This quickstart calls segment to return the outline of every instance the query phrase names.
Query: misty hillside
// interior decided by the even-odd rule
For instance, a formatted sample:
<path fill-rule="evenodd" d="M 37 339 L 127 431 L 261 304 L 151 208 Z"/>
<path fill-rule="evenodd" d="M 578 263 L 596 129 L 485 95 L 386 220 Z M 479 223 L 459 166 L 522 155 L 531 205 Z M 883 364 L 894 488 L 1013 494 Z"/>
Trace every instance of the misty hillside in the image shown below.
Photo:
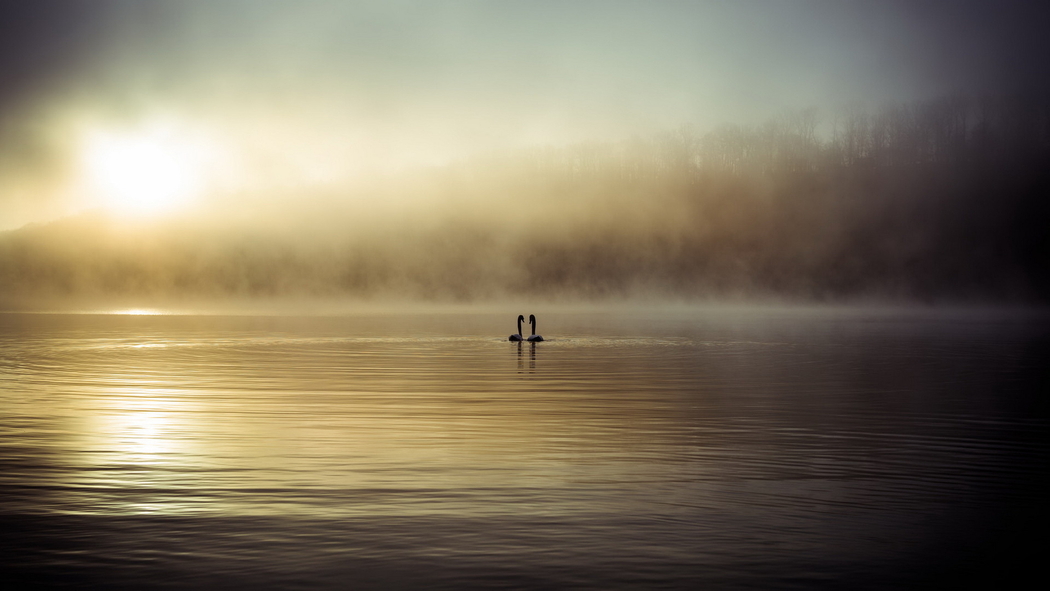
<path fill-rule="evenodd" d="M 1017 97 L 992 99 L 948 99 L 853 113 L 837 121 L 831 139 L 819 138 L 815 111 L 792 112 L 758 127 L 726 127 L 702 134 L 688 129 L 624 141 L 499 153 L 322 197 L 305 195 L 278 206 L 260 197 L 256 210 L 133 224 L 94 213 L 0 234 L 0 283 L 5 306 L 31 305 L 37 297 L 139 297 L 314 296 L 468 301 L 519 295 L 541 298 L 672 297 L 677 298 L 778 297 L 825 300 L 860 298 L 915 299 L 926 301 L 1044 302 L 1050 299 L 1050 103 L 1045 98 Z"/>

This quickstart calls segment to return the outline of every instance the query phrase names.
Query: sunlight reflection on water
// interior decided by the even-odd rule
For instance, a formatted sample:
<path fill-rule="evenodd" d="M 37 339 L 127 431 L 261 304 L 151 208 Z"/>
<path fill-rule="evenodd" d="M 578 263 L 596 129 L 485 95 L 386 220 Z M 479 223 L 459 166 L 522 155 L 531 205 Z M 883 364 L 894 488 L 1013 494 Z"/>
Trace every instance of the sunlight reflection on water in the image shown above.
<path fill-rule="evenodd" d="M 134 527 L 118 536 L 155 551 L 156 569 L 174 568 L 187 548 L 144 519 L 208 519 L 179 524 L 196 532 L 196 551 L 229 558 L 208 567 L 232 576 L 243 562 L 265 559 L 291 569 L 299 550 L 255 538 L 245 518 L 258 518 L 269 538 L 298 531 L 304 547 L 352 558 L 414 564 L 436 553 L 460 572 L 445 582 L 458 587 L 480 572 L 543 573 L 539 584 L 571 585 L 580 572 L 597 581 L 680 585 L 711 574 L 712 563 L 730 585 L 795 578 L 815 569 L 840 582 L 877 574 L 885 564 L 951 564 L 968 556 L 950 532 L 971 527 L 979 549 L 983 530 L 1013 523 L 1003 507 L 1031 507 L 1043 492 L 1028 477 L 1046 456 L 1045 421 L 1037 403 L 1047 332 L 1044 318 L 811 316 L 767 313 L 763 316 L 644 314 L 623 318 L 546 315 L 549 342 L 506 343 L 505 317 L 236 318 L 0 315 L 0 390 L 4 411 L 0 429 L 0 513 L 30 538 L 19 555 L 30 570 L 50 566 L 53 523 L 92 538 L 111 528 Z M 88 573 L 97 560 L 131 564 L 135 553 L 106 535 L 77 550 Z M 323 575 L 300 573 L 304 580 L 325 587 Z M 319 573 L 341 572 L 337 563 L 325 563 Z M 90 525 L 54 520 L 92 518 Z"/>

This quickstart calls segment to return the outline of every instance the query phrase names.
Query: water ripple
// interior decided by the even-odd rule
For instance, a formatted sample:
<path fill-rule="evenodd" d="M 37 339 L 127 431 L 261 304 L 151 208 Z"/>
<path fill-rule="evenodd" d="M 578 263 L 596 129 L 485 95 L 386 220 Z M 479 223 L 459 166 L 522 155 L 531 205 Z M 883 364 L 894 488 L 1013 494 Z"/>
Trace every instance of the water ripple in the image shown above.
<path fill-rule="evenodd" d="M 688 316 L 620 318 L 608 326 L 551 314 L 544 326 L 566 329 L 539 344 L 504 342 L 502 324 L 462 318 L 303 319 L 0 316 L 0 526 L 9 556 L 30 573 L 73 573 L 79 580 L 115 571 L 127 587 L 160 586 L 156 573 L 212 573 L 213 581 L 250 580 L 326 587 L 351 571 L 373 573 L 375 582 L 422 583 L 401 571 L 429 564 L 431 586 L 687 586 L 701 578 L 735 586 L 786 586 L 910 580 L 888 577 L 886 564 L 951 564 L 986 548 L 984 536 L 1026 524 L 1024 514 L 1046 498 L 1040 475 L 1047 462 L 1045 395 L 1046 323 L 971 323 L 962 331 L 954 318 L 809 318 L 768 315 L 758 318 Z M 970 547 L 957 540 L 960 527 L 970 532 Z"/>

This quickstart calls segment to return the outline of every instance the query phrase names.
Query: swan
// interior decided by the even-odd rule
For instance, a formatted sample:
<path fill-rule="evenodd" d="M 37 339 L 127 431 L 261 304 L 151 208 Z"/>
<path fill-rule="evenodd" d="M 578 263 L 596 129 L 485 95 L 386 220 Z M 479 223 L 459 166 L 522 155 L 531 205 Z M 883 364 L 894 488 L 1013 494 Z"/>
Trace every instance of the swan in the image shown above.
<path fill-rule="evenodd" d="M 511 334 L 508 340 L 511 341 L 522 341 L 523 339 L 521 332 L 522 324 L 524 321 L 524 316 L 519 314 L 517 321 L 517 327 L 518 329 L 517 334 Z"/>
<path fill-rule="evenodd" d="M 530 342 L 540 342 L 545 340 L 541 335 L 536 335 L 536 319 L 534 315 L 530 314 L 529 323 L 532 328 L 532 335 L 526 339 Z"/>

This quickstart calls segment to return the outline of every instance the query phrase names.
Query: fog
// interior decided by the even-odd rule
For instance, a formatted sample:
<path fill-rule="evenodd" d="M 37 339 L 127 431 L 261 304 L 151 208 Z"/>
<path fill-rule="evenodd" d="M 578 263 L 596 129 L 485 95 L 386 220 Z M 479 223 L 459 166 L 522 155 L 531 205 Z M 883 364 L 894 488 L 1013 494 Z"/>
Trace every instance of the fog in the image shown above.
<path fill-rule="evenodd" d="M 0 306 L 20 309 L 109 301 L 142 305 L 247 298 L 476 302 L 521 299 L 555 301 L 785 299 L 797 301 L 1046 302 L 1050 119 L 1045 9 L 1015 4 L 924 2 L 866 6 L 828 2 L 726 3 L 424 3 L 126 2 L 47 2 L 6 9 L 0 79 Z"/>

